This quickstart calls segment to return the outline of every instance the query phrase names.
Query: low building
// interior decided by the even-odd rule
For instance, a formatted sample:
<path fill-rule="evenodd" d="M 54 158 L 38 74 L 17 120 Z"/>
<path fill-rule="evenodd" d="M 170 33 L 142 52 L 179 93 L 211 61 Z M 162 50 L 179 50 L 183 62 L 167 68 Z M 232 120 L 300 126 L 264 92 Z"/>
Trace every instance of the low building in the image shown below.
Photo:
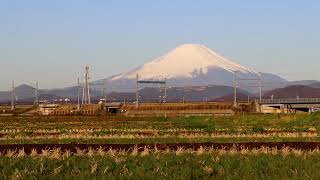
<path fill-rule="evenodd" d="M 54 104 L 41 104 L 40 103 L 39 108 L 41 115 L 49 115 L 56 110 L 59 106 L 60 105 Z"/>

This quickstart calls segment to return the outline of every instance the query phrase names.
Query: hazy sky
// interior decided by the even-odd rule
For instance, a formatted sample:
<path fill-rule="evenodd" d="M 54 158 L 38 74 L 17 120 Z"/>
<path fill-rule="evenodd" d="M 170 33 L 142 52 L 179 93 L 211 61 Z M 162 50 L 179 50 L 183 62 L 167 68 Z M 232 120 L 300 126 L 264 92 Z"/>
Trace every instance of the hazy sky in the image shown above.
<path fill-rule="evenodd" d="M 240 64 L 253 68 L 259 71 L 275 73 L 290 80 L 313 79 L 320 80 L 320 0 L 267 0 L 263 1 L 251 0 L 125 0 L 0 0 L 0 90 L 7 90 L 13 78 L 19 84 L 23 83 L 30 84 L 37 80 L 41 88 L 63 87 L 75 84 L 77 77 L 81 75 L 86 64 L 90 65 L 92 79 L 104 78 L 127 70 L 150 61 L 178 45 L 186 43 L 198 43 L 203 44 Z"/>

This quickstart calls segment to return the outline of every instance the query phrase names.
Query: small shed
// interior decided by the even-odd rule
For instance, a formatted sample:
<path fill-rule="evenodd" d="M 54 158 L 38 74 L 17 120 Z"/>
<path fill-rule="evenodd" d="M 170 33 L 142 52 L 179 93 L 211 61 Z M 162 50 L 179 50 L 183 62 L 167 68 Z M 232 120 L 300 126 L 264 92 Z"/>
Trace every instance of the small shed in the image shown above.
<path fill-rule="evenodd" d="M 119 113 L 120 111 L 119 112 L 121 105 L 121 103 L 107 103 L 105 107 L 106 112 L 107 114 L 111 114 L 114 115 Z"/>
<path fill-rule="evenodd" d="M 107 107 L 107 113 L 110 114 L 118 114 L 119 112 L 119 107 L 118 107 L 112 106 L 114 107 Z"/>

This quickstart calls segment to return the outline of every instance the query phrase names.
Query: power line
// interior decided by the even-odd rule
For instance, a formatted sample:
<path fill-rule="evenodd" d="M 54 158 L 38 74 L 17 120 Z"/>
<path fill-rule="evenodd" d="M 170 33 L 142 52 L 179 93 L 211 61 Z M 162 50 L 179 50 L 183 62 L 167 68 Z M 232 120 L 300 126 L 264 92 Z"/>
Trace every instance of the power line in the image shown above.
<path fill-rule="evenodd" d="M 160 87 L 161 90 L 163 87 L 164 91 L 164 94 L 162 98 L 162 102 L 166 103 L 167 93 L 167 80 L 165 77 L 164 80 L 139 80 L 139 76 L 137 73 L 136 78 L 136 108 L 140 107 L 139 106 L 139 84 L 158 84 L 162 85 Z"/>
<path fill-rule="evenodd" d="M 257 86 L 259 91 L 259 98 L 261 101 L 262 97 L 262 77 L 260 73 L 258 74 L 258 78 L 239 78 L 237 75 L 238 72 L 236 71 L 233 73 L 234 77 L 234 86 L 233 84 L 234 88 L 234 107 L 238 106 L 237 105 L 237 89 L 240 83 L 238 82 L 243 81 L 256 81 Z"/>

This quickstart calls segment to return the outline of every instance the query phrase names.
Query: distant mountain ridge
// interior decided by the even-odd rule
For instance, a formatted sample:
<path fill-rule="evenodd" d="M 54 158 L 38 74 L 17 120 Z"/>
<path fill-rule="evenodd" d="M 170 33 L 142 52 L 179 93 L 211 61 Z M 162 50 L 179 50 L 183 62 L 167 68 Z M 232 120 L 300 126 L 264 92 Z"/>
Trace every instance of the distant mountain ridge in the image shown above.
<path fill-rule="evenodd" d="M 320 82 L 314 82 L 314 83 L 307 85 L 314 88 L 320 88 Z"/>
<path fill-rule="evenodd" d="M 233 87 L 227 86 L 215 86 L 202 86 L 180 87 L 169 87 L 167 90 L 167 101 L 175 102 L 188 101 L 233 101 Z M 293 85 L 268 91 L 263 93 L 263 98 L 268 99 L 272 96 L 276 99 L 283 98 L 320 98 L 320 88 L 314 88 L 309 86 L 299 85 Z M 72 87 L 74 88 L 69 88 L 49 90 L 39 90 L 39 100 L 48 100 L 50 101 L 68 98 L 75 102 L 77 101 L 78 87 Z M 164 92 L 157 87 L 147 87 L 140 90 L 139 93 L 142 102 L 159 102 Z M 16 99 L 20 102 L 34 102 L 35 98 L 34 93 L 34 88 L 27 85 L 23 85 L 16 88 Z M 131 102 L 135 101 L 136 96 L 135 92 L 109 92 L 107 95 L 107 100 L 110 101 L 125 102 L 123 101 Z M 258 94 L 253 94 L 240 88 L 238 91 L 237 97 L 239 101 L 246 101 L 249 95 L 251 100 L 258 98 Z M 11 92 L 4 92 L 0 92 L 0 103 L 10 103 L 11 99 Z M 96 102 L 103 97 L 102 92 L 91 90 L 91 99 Z"/>
<path fill-rule="evenodd" d="M 264 98 L 269 99 L 272 97 L 275 99 L 297 98 L 320 98 L 320 88 L 314 88 L 309 86 L 299 85 L 292 85 L 294 86 L 289 86 L 282 88 L 277 89 L 266 92 L 263 96 Z"/>
<path fill-rule="evenodd" d="M 233 92 L 233 87 L 225 86 L 193 86 L 189 87 L 168 87 L 167 92 L 167 101 L 206 101 L 206 100 L 211 101 L 222 96 L 224 96 Z M 78 87 L 73 88 L 60 89 L 50 90 L 39 90 L 39 100 L 47 100 L 52 101 L 58 99 L 68 98 L 76 102 L 78 93 Z M 164 91 L 157 87 L 147 87 L 140 90 L 139 93 L 142 102 L 157 102 L 161 101 L 160 97 L 164 95 Z M 34 88 L 30 86 L 23 85 L 16 88 L 17 89 L 23 90 L 23 94 L 20 94 L 20 91 L 16 93 L 18 102 L 33 102 L 35 98 L 34 92 Z M 108 101 L 135 101 L 136 96 L 135 92 L 109 92 L 107 96 Z M 97 101 L 102 98 L 103 98 L 103 94 L 101 92 L 92 90 L 91 95 L 92 100 Z M 9 102 L 11 98 L 11 92 L 5 92 L 5 97 L 0 95 L 0 102 Z M 250 93 L 242 89 L 238 89 L 238 93 L 249 94 Z"/>
<path fill-rule="evenodd" d="M 312 87 L 317 84 L 320 84 L 320 82 L 316 80 L 303 80 L 299 81 L 291 81 L 286 84 L 286 86 L 290 86 L 299 85 L 308 86 Z"/>

